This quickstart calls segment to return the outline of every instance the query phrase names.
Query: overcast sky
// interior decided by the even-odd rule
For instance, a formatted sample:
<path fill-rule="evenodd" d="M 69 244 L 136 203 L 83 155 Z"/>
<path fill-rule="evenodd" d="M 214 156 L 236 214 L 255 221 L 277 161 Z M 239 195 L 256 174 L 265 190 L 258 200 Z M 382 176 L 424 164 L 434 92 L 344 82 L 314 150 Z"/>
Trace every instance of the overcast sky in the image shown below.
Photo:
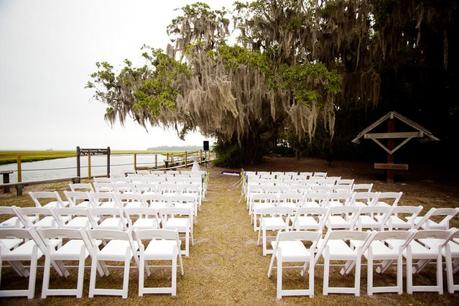
<path fill-rule="evenodd" d="M 200 145 L 205 138 L 198 133 L 192 133 L 182 142 L 173 130 L 166 131 L 160 128 L 149 128 L 148 132 L 130 120 L 124 127 L 117 124 L 112 128 L 104 120 L 105 105 L 92 99 L 93 91 L 84 88 L 90 74 L 96 70 L 95 62 L 106 60 L 118 68 L 125 57 L 140 63 L 141 45 L 146 44 L 158 48 L 165 48 L 168 42 L 166 27 L 177 13 L 175 9 L 196 1 L 176 0 L 127 0 L 123 1 L 105 0 L 0 0 L 0 150 L 17 149 L 72 149 L 77 146 L 90 147 L 103 147 L 110 146 L 115 149 L 144 149 L 151 146 L 168 145 Z M 234 0 L 204 0 L 216 9 L 222 6 L 230 8 Z"/>

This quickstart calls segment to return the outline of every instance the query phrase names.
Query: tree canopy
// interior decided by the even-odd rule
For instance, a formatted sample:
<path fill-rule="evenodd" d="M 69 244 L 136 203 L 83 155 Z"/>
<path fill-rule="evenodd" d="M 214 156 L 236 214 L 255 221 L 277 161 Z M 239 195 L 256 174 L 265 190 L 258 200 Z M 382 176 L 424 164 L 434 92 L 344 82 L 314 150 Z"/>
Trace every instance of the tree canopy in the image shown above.
<path fill-rule="evenodd" d="M 379 0 L 256 0 L 249 2 L 235 2 L 231 12 L 224 8 L 212 9 L 207 4 L 199 2 L 183 7 L 179 16 L 171 21 L 166 30 L 172 42 L 163 50 L 144 46 L 145 65 L 135 68 L 128 59 L 119 71 L 107 62 L 97 63 L 97 69 L 87 87 L 94 89 L 96 99 L 108 105 L 105 119 L 112 123 L 119 119 L 122 123 L 129 114 L 140 124 L 174 127 L 181 137 L 191 130 L 198 130 L 205 135 L 216 137 L 222 162 L 231 165 L 243 162 L 256 162 L 269 150 L 274 148 L 281 142 L 297 148 L 310 145 L 317 139 L 327 147 L 335 137 L 346 139 L 354 135 L 335 134 L 337 124 L 349 133 L 354 130 L 345 124 L 359 128 L 361 122 L 356 118 L 346 124 L 347 111 L 381 109 L 390 106 L 391 77 L 405 71 L 408 65 L 422 66 L 432 64 L 446 71 L 457 71 L 457 61 L 449 56 L 457 45 L 452 38 L 452 25 L 456 23 L 458 6 L 455 1 Z M 339 123 L 340 113 L 344 120 Z"/>

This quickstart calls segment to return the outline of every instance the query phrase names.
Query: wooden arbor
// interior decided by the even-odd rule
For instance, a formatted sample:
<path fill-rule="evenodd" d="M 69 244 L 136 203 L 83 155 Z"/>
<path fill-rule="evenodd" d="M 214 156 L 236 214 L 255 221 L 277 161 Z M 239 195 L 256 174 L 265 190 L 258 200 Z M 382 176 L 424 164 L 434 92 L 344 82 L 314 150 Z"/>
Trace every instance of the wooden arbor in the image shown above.
<path fill-rule="evenodd" d="M 393 183 L 394 170 L 408 170 L 408 164 L 394 163 L 394 153 L 407 143 L 412 139 L 419 139 L 423 138 L 428 140 L 439 141 L 431 132 L 415 122 L 394 111 L 391 111 L 373 123 L 358 134 L 351 142 L 358 144 L 362 138 L 372 140 L 387 152 L 387 163 L 375 163 L 373 168 L 378 169 L 386 170 L 387 180 L 388 183 Z M 387 122 L 387 132 L 372 132 L 375 130 L 385 122 Z M 396 129 L 396 119 L 404 125 L 404 129 L 397 132 Z M 397 139 L 401 140 L 397 145 L 396 142 Z"/>

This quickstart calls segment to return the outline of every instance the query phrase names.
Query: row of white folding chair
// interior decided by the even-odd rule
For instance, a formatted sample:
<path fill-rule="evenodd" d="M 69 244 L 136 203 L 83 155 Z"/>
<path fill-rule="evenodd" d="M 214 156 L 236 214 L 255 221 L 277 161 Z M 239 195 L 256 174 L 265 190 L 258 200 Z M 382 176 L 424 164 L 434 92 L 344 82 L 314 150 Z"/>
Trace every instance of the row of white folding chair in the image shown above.
<path fill-rule="evenodd" d="M 272 207 L 258 208 L 254 213 L 253 224 L 254 222 L 254 230 L 259 230 L 258 237 L 258 244 L 262 238 L 263 257 L 271 252 L 267 247 L 267 231 L 278 231 L 290 229 L 299 230 L 314 230 L 322 232 L 326 227 L 328 231 L 335 230 L 376 230 L 381 231 L 399 229 L 441 229 L 445 230 L 449 229 L 449 221 L 459 212 L 459 208 L 433 208 L 428 211 L 424 217 L 418 217 L 423 206 L 396 206 L 392 207 L 384 206 L 371 206 L 369 207 L 349 206 L 327 208 L 305 207 L 296 210 L 290 207 Z M 438 223 L 432 220 L 433 217 L 442 219 Z"/>
<path fill-rule="evenodd" d="M 0 240 L 13 239 L 20 241 L 16 247 L 8 248 L 1 244 L 0 268 L 3 260 L 9 261 L 16 270 L 22 273 L 26 271 L 27 275 L 19 274 L 30 278 L 27 290 L 0 290 L 0 297 L 17 296 L 26 296 L 30 299 L 34 297 L 37 267 L 37 260 L 45 254 L 45 261 L 42 291 L 42 298 L 52 295 L 74 295 L 78 298 L 82 298 L 84 275 L 85 261 L 90 255 L 92 259 L 89 292 L 89 297 L 96 295 L 120 295 L 127 299 L 129 278 L 130 263 L 133 257 L 139 269 L 139 295 L 142 296 L 146 293 L 168 293 L 176 296 L 176 283 L 177 257 L 183 276 L 183 266 L 180 251 L 180 240 L 176 231 L 147 229 L 135 229 L 131 232 L 115 230 L 88 229 L 39 228 L 41 229 L 0 229 Z M 67 272 L 66 278 L 69 274 L 64 261 L 79 261 L 78 268 L 77 285 L 75 289 L 49 289 L 50 273 L 51 262 L 59 262 L 62 268 Z M 144 283 L 145 269 L 149 276 L 151 266 L 144 263 L 148 260 L 172 260 L 172 281 L 171 287 L 145 288 Z M 101 276 L 109 275 L 109 270 L 103 261 L 120 261 L 124 263 L 123 289 L 96 289 L 96 272 Z M 30 261 L 30 267 L 28 271 L 22 264 L 23 261 Z M 62 241 L 61 245 L 55 246 L 54 240 Z M 142 241 L 148 241 L 146 249 Z M 18 266 L 23 270 L 17 270 Z"/>
<path fill-rule="evenodd" d="M 69 207 L 83 207 L 87 208 L 106 207 L 131 208 L 154 207 L 160 207 L 177 206 L 186 207 L 192 209 L 195 216 L 197 215 L 200 204 L 200 199 L 199 195 L 191 193 L 180 194 L 172 193 L 164 194 L 142 193 L 125 193 L 95 192 L 91 193 L 81 192 L 74 192 L 64 191 L 69 203 Z"/>
<path fill-rule="evenodd" d="M 194 228 L 194 221 L 193 210 L 188 207 L 178 206 L 156 207 L 133 207 L 124 209 L 103 207 L 95 208 L 49 208 L 25 207 L 21 208 L 15 207 L 0 207 L 0 213 L 6 220 L 0 223 L 0 228 L 78 228 L 106 229 L 123 230 L 139 228 L 148 229 L 159 229 L 157 228 L 169 229 L 178 231 L 183 238 L 185 243 L 182 253 L 187 256 L 189 256 L 190 243 L 193 244 L 194 238 L 193 232 Z"/>
<path fill-rule="evenodd" d="M 323 294 L 336 293 L 347 293 L 360 296 L 360 281 L 362 255 L 366 258 L 368 263 L 367 272 L 367 292 L 369 296 L 374 293 L 387 292 L 403 293 L 403 258 L 406 258 L 407 291 L 410 295 L 415 291 L 437 291 L 439 295 L 443 293 L 442 275 L 442 256 L 445 257 L 449 292 L 459 291 L 459 286 L 454 284 L 453 275 L 455 269 L 459 270 L 457 262 L 459 258 L 459 244 L 455 241 L 459 236 L 459 231 L 454 230 L 421 230 L 374 232 L 348 231 L 329 231 L 323 240 L 320 232 L 304 231 L 280 232 L 272 243 L 274 250 L 268 270 L 268 277 L 270 278 L 275 260 L 277 265 L 277 297 L 305 295 L 312 297 L 314 293 L 314 267 L 321 256 L 324 260 Z M 302 270 L 303 276 L 308 269 L 309 281 L 309 287 L 304 289 L 288 290 L 282 288 L 282 276 L 283 266 L 285 262 L 302 264 L 296 267 Z M 413 259 L 423 262 L 427 260 L 436 260 L 437 272 L 436 286 L 414 286 L 412 277 L 413 273 Z M 330 263 L 332 261 L 347 261 L 340 271 L 342 275 L 348 274 L 355 268 L 355 279 L 353 287 L 329 287 L 330 269 Z M 395 286 L 375 286 L 373 279 L 373 267 L 375 261 L 382 261 L 376 268 L 376 273 L 384 273 L 394 261 L 397 266 L 397 280 Z M 311 247 L 305 247 L 305 242 Z"/>
<path fill-rule="evenodd" d="M 301 194 L 292 192 L 280 194 L 276 193 L 272 194 L 267 193 L 253 194 L 248 198 L 247 207 L 251 215 L 255 206 L 285 206 L 297 208 L 305 206 L 306 207 L 320 207 L 343 206 L 397 206 L 403 193 L 383 192 L 365 193 L 357 192 L 309 192 L 306 194 Z"/>

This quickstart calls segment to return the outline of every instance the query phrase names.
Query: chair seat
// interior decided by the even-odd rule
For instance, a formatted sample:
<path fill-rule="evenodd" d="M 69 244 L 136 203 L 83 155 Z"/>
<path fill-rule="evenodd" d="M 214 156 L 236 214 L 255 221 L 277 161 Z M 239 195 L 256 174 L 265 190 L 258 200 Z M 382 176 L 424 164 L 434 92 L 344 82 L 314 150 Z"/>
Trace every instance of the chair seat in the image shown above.
<path fill-rule="evenodd" d="M 132 257 L 132 250 L 131 252 L 129 241 L 123 240 L 110 240 L 97 255 L 98 259 L 107 260 L 122 260 L 124 261 L 126 256 L 126 252 L 129 251 L 130 257 L 131 259 Z"/>
<path fill-rule="evenodd" d="M 91 226 L 90 222 L 88 217 L 80 216 L 72 218 L 68 223 L 64 224 L 64 227 L 79 228 L 87 228 Z"/>
<path fill-rule="evenodd" d="M 315 218 L 311 216 L 300 216 L 296 218 L 294 225 L 295 228 L 312 228 L 314 229 L 319 227 L 319 222 L 317 222 Z"/>
<path fill-rule="evenodd" d="M 180 218 L 172 217 L 174 218 L 170 218 L 166 221 L 165 228 L 170 229 L 177 229 L 178 231 L 183 232 L 189 231 L 190 227 L 190 222 L 189 218 Z"/>
<path fill-rule="evenodd" d="M 317 202 L 313 201 L 305 201 L 307 202 L 303 203 L 302 207 L 320 207 L 320 206 Z"/>
<path fill-rule="evenodd" d="M 125 202 L 124 204 L 124 208 L 141 208 L 143 207 L 143 203 L 141 202 L 135 201 L 131 201 L 129 202 Z"/>
<path fill-rule="evenodd" d="M 260 219 L 262 220 L 261 221 L 260 225 L 261 229 L 269 230 L 273 230 L 284 229 L 288 227 L 287 223 L 286 223 L 282 217 L 264 217 Z"/>
<path fill-rule="evenodd" d="M 361 215 L 358 217 L 357 224 L 358 224 L 363 227 L 372 227 L 380 225 L 378 223 L 375 219 L 370 216 L 366 215 Z"/>
<path fill-rule="evenodd" d="M 341 240 L 330 240 L 327 242 L 327 246 L 329 250 L 329 256 L 332 260 L 334 258 L 341 259 L 354 258 L 357 254 L 357 249 L 354 249 L 349 246 L 345 241 Z M 323 242 L 324 244 L 323 239 L 318 242 L 320 246 Z"/>
<path fill-rule="evenodd" d="M 23 242 L 23 239 L 15 238 L 6 238 L 4 239 L 0 239 L 0 251 L 6 250 L 10 250 L 16 247 Z"/>
<path fill-rule="evenodd" d="M 51 201 L 44 205 L 43 206 L 43 207 L 48 208 L 53 208 L 66 207 L 70 204 L 69 203 L 68 201 L 57 202 L 59 201 Z"/>
<path fill-rule="evenodd" d="M 344 204 L 339 201 L 329 201 L 328 204 L 329 207 L 335 207 L 344 206 L 342 205 Z"/>
<path fill-rule="evenodd" d="M 281 251 L 282 259 L 283 262 L 293 262 L 304 261 L 308 260 L 309 256 L 310 256 L 310 252 L 304 245 L 301 241 L 279 241 L 279 247 Z M 271 244 L 273 249 L 277 248 L 276 247 L 276 241 L 272 241 Z M 276 253 L 276 257 L 279 255 Z"/>
<path fill-rule="evenodd" d="M 110 228 L 119 229 L 124 227 L 123 223 L 120 218 L 116 217 L 111 217 L 103 220 L 98 226 L 100 228 Z"/>
<path fill-rule="evenodd" d="M 5 260 L 28 260 L 30 259 L 32 255 L 33 249 L 36 245 L 34 241 L 30 240 L 15 248 L 11 250 L 6 250 L 6 252 L 2 252 L 2 259 Z M 39 248 L 37 246 L 37 258 L 40 258 L 43 254 Z"/>
<path fill-rule="evenodd" d="M 333 227 L 341 227 L 348 228 L 349 226 L 349 221 L 340 216 L 329 216 L 328 220 L 327 225 Z"/>
<path fill-rule="evenodd" d="M 83 241 L 81 240 L 70 240 L 67 242 L 60 248 L 54 253 L 53 252 L 52 257 L 62 259 L 78 259 L 80 255 L 81 249 L 84 246 L 85 258 L 88 256 L 88 251 Z"/>
<path fill-rule="evenodd" d="M 139 218 L 134 222 L 133 227 L 134 228 L 151 229 L 155 229 L 159 228 L 160 222 L 155 218 Z"/>
<path fill-rule="evenodd" d="M 105 202 L 100 202 L 98 203 L 98 207 L 105 208 L 117 208 L 117 207 L 116 203 L 109 201 Z"/>
<path fill-rule="evenodd" d="M 0 223 L 0 228 L 21 228 L 23 227 L 22 223 L 18 217 L 12 217 Z M 30 222 L 33 222 L 37 219 L 34 217 L 28 217 L 28 218 Z"/>
<path fill-rule="evenodd" d="M 144 252 L 146 259 L 156 259 L 160 260 L 165 259 L 172 259 L 178 255 L 178 251 L 180 248 L 181 241 L 179 239 L 179 246 L 177 246 L 177 242 L 174 240 L 152 240 L 148 245 Z M 175 252 L 173 251 L 175 246 Z"/>

